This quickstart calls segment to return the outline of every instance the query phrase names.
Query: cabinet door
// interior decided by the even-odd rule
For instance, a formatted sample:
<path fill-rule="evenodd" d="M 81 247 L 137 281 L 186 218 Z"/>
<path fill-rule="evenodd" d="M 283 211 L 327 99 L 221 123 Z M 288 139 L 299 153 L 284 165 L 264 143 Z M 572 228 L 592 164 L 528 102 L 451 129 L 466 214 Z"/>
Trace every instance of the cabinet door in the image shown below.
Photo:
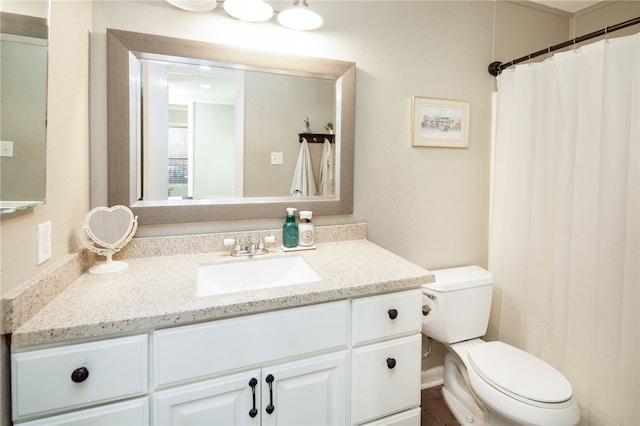
<path fill-rule="evenodd" d="M 201 425 L 211 426 L 246 425 L 260 425 L 260 369 L 254 370 L 160 392 L 156 392 L 153 398 L 153 424 L 160 425 L 190 426 Z"/>
<path fill-rule="evenodd" d="M 385 416 L 411 408 L 418 407 L 420 403 L 420 368 L 421 334 L 415 335 L 354 349 L 352 353 L 352 378 L 351 421 L 353 425 Z"/>
<path fill-rule="evenodd" d="M 316 425 L 321 426 L 346 424 L 346 370 L 347 351 L 339 352 L 262 369 L 262 422 L 263 426 L 274 425 L 286 425 L 297 426 Z"/>

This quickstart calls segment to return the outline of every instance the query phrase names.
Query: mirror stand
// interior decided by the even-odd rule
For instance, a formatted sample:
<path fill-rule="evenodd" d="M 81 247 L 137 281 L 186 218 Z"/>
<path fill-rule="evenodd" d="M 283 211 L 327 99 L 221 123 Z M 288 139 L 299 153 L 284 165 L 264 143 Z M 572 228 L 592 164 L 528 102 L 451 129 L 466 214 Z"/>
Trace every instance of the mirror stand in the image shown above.
<path fill-rule="evenodd" d="M 119 205 L 111 208 L 103 207 L 96 207 L 87 214 L 80 232 L 80 237 L 86 248 L 92 252 L 102 256 L 106 256 L 106 261 L 95 265 L 89 269 L 89 273 L 95 275 L 110 275 L 124 272 L 128 267 L 128 263 L 123 261 L 113 261 L 113 255 L 126 246 L 133 237 L 137 229 L 137 219 L 128 207 Z"/>

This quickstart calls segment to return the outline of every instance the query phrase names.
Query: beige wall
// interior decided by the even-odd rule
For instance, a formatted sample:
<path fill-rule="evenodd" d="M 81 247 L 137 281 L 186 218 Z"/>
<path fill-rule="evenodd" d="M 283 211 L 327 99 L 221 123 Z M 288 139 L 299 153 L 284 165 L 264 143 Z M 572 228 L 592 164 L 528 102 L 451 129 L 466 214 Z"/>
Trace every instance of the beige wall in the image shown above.
<path fill-rule="evenodd" d="M 88 107 L 89 85 L 89 36 L 91 8 L 90 3 L 53 0 L 50 14 L 48 104 L 46 205 L 24 212 L 2 216 L 0 229 L 1 257 L 1 295 L 5 295 L 32 277 L 69 253 L 77 249 L 79 245 L 77 234 L 81 222 L 89 207 L 89 147 L 88 140 L 89 126 Z M 52 224 L 53 258 L 38 267 L 36 265 L 35 236 L 36 225 L 51 220 Z M 8 374 L 7 349 L 3 338 L 0 347 L 0 357 L 2 364 L 0 371 L 0 424 L 8 423 Z"/>
<path fill-rule="evenodd" d="M 106 102 L 105 27 L 112 27 L 203 39 L 217 42 L 255 47 L 258 39 L 263 48 L 354 61 L 358 63 L 356 121 L 355 202 L 352 216 L 315 218 L 316 225 L 361 221 L 368 222 L 371 240 L 429 269 L 468 263 L 486 264 L 489 170 L 490 98 L 494 80 L 486 73 L 486 65 L 495 58 L 506 61 L 543 46 L 564 41 L 570 34 L 570 17 L 505 1 L 437 2 L 366 2 L 367 13 L 362 13 L 364 2 L 318 2 L 315 6 L 325 17 L 324 29 L 291 37 L 290 32 L 274 24 L 248 26 L 228 20 L 220 11 L 198 15 L 170 7 L 166 2 L 93 2 L 55 0 L 53 11 L 71 7 L 73 12 L 54 19 L 53 30 L 65 48 L 58 47 L 52 38 L 48 141 L 47 205 L 26 212 L 2 217 L 2 294 L 6 294 L 78 247 L 77 228 L 89 207 L 106 204 Z M 471 128 L 470 149 L 410 148 L 410 98 L 414 95 L 465 100 L 471 102 Z M 139 236 L 167 233 L 200 232 L 239 228 L 246 229 L 279 226 L 280 220 L 177 225 L 140 228 Z M 638 2 L 618 2 L 577 18 L 579 28 L 637 15 Z M 53 258 L 37 268 L 35 264 L 35 225 L 48 220 L 53 221 Z M 87 90 L 88 23 L 78 25 L 78 14 L 86 21 L 91 15 L 91 129 L 88 125 Z M 91 143 L 91 189 L 88 185 L 89 131 Z"/>
<path fill-rule="evenodd" d="M 430 269 L 466 263 L 486 264 L 487 239 L 491 76 L 485 71 L 492 54 L 493 2 L 458 2 L 366 2 L 318 2 L 314 5 L 326 19 L 321 31 L 295 34 L 275 24 L 247 26 L 231 21 L 221 13 L 195 14 L 178 10 L 163 2 L 128 2 L 126 6 L 108 1 L 94 2 L 92 32 L 92 204 L 106 204 L 106 105 L 103 81 L 105 72 L 105 29 L 109 27 L 274 50 L 357 62 L 355 169 L 354 215 L 342 217 L 314 217 L 316 225 L 361 221 L 368 222 L 371 240 Z M 413 95 L 464 100 L 471 103 L 470 149 L 410 148 L 411 99 Z M 240 224 L 215 222 L 195 225 L 142 227 L 137 235 L 208 231 L 246 227 L 280 226 L 280 219 Z M 149 17 L 139 21 L 138 16 Z"/>
<path fill-rule="evenodd" d="M 614 25 L 636 17 L 640 16 L 640 1 L 636 0 L 622 0 L 616 1 L 604 2 L 593 7 L 577 13 L 574 19 L 574 31 L 571 36 L 579 36 L 603 29 L 604 27 Z M 640 29 L 637 25 L 620 30 L 609 37 L 620 37 L 637 33 Z"/>
<path fill-rule="evenodd" d="M 89 128 L 88 112 L 89 80 L 89 30 L 91 7 L 90 3 L 54 0 L 51 9 L 48 98 L 46 205 L 30 210 L 1 217 L 1 274 L 2 296 L 7 294 L 39 272 L 79 247 L 78 234 L 79 226 L 89 208 L 89 166 L 88 162 L 89 148 L 88 142 Z M 52 259 L 36 267 L 35 225 L 52 220 Z"/>

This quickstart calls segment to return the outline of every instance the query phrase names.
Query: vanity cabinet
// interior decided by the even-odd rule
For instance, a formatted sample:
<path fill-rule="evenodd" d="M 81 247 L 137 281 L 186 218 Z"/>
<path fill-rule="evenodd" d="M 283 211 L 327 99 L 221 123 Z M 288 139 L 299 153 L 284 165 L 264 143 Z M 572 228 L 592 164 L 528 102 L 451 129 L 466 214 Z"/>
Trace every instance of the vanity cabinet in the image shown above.
<path fill-rule="evenodd" d="M 419 289 L 286 309 L 157 330 L 146 334 L 63 346 L 12 352 L 13 420 L 22 426 L 91 424 L 96 425 L 303 425 L 419 425 L 420 412 L 421 295 Z"/>
<path fill-rule="evenodd" d="M 301 425 L 305 424 L 328 425 L 344 424 L 346 420 L 346 403 L 345 384 L 347 361 L 347 350 L 299 361 L 281 364 L 249 371 L 159 392 L 154 395 L 154 424 L 182 426 L 199 425 Z"/>
<path fill-rule="evenodd" d="M 354 300 L 352 304 L 352 324 L 351 407 L 351 423 L 355 425 L 371 421 L 378 425 L 420 425 L 419 409 L 416 421 L 415 410 L 420 404 L 421 336 L 421 296 L 420 289 L 402 292 L 368 297 Z M 413 409 L 413 414 L 391 415 Z"/>
<path fill-rule="evenodd" d="M 348 301 L 340 301 L 163 330 L 154 333 L 153 343 L 155 387 L 152 422 L 158 425 L 285 425 L 312 424 L 322 425 L 346 423 L 346 396 L 348 345 Z M 199 380 L 195 383 L 164 390 L 167 386 Z M 245 370 L 239 373 L 226 374 L 240 369 Z"/>

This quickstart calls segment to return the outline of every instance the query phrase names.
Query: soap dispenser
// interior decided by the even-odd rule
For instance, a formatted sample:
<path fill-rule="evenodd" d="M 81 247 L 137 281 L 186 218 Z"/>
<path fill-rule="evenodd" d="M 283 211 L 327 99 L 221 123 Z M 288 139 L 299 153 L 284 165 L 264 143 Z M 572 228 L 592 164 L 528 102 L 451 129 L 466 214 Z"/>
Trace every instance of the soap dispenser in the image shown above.
<path fill-rule="evenodd" d="M 287 248 L 293 248 L 298 246 L 298 226 L 295 220 L 294 212 L 298 209 L 295 208 L 287 208 L 287 215 L 286 220 L 283 226 L 283 234 L 282 236 L 283 246 Z"/>
<path fill-rule="evenodd" d="M 312 211 L 300 211 L 300 224 L 298 225 L 299 233 L 299 245 L 302 247 L 311 247 L 314 243 L 314 227 L 311 221 L 312 217 Z"/>

